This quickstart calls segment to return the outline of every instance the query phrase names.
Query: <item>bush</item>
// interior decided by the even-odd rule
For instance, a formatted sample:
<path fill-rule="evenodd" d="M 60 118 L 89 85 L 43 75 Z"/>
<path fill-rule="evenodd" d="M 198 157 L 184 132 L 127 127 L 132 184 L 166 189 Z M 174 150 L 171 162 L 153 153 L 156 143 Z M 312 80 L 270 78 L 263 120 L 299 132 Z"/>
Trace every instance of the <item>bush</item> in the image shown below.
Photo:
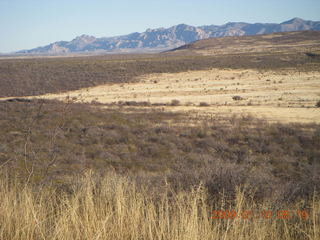
<path fill-rule="evenodd" d="M 206 102 L 201 102 L 200 101 L 199 106 L 204 107 L 209 106 L 211 105 Z"/>
<path fill-rule="evenodd" d="M 180 101 L 179 100 L 173 99 L 171 102 L 171 106 L 179 106 L 180 105 Z"/>
<path fill-rule="evenodd" d="M 320 100 L 316 103 L 316 107 L 320 107 Z"/>
<path fill-rule="evenodd" d="M 232 99 L 236 101 L 242 100 L 245 99 L 240 96 L 233 96 Z"/>

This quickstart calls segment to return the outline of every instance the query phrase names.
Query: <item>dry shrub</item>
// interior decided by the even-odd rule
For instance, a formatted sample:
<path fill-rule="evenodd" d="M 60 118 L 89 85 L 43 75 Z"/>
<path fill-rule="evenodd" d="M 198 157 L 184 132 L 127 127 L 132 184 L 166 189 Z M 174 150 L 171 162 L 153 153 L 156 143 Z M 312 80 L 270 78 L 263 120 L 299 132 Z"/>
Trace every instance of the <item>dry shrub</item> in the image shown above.
<path fill-rule="evenodd" d="M 210 106 L 211 105 L 206 102 L 201 102 L 200 101 L 199 106 L 204 107 Z"/>
<path fill-rule="evenodd" d="M 103 109 L 80 104 L 70 104 L 68 112 L 63 111 L 63 104 L 54 102 L 40 103 L 2 102 L 0 106 L 0 120 L 2 127 L 0 131 L 0 165 L 10 166 L 10 172 L 17 173 L 35 183 L 53 183 L 59 185 L 62 179 L 90 168 L 102 173 L 110 166 L 121 172 L 151 171 L 158 174 L 171 173 L 173 181 L 183 183 L 185 189 L 191 186 L 179 176 L 187 175 L 190 183 L 202 181 L 208 186 L 210 195 L 214 195 L 223 188 L 228 193 L 239 183 L 249 184 L 253 188 L 258 188 L 257 198 L 262 200 L 288 183 L 296 188 L 286 187 L 281 190 L 283 196 L 290 194 L 291 189 L 295 189 L 295 194 L 287 198 L 293 201 L 306 198 L 313 194 L 313 189 L 320 184 L 315 171 L 317 163 L 316 159 L 320 159 L 318 125 L 271 124 L 248 117 L 240 118 L 208 119 L 204 122 L 191 126 L 183 121 L 177 113 L 163 112 L 147 108 L 137 110 L 133 108 L 125 112 Z M 304 186 L 307 178 L 314 178 L 306 189 Z M 203 177 L 198 176 L 198 172 L 203 172 Z"/>
<path fill-rule="evenodd" d="M 240 96 L 233 96 L 232 99 L 236 101 L 239 101 L 245 99 Z"/>
<path fill-rule="evenodd" d="M 171 106 L 179 106 L 180 105 L 180 101 L 179 100 L 173 99 L 171 102 Z"/>

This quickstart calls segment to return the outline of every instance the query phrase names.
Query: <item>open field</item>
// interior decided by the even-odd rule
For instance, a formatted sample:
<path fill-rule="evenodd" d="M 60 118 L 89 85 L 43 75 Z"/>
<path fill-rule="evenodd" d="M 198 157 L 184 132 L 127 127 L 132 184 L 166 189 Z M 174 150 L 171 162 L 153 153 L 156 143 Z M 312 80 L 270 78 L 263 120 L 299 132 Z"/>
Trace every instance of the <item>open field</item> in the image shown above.
<path fill-rule="evenodd" d="M 227 239 L 255 239 L 320 240 L 320 205 L 319 201 L 320 171 L 320 107 L 316 106 L 320 99 L 320 65 L 318 32 L 301 32 L 199 41 L 174 51 L 159 54 L 49 58 L 11 59 L 0 59 L 0 239 L 20 240 L 61 239 L 191 239 Z M 213 217 L 214 210 L 225 212 L 221 219 Z M 259 216 L 251 217 L 250 210 Z"/>
<path fill-rule="evenodd" d="M 315 106 L 320 97 L 320 72 L 299 72 L 293 69 L 288 69 L 280 71 L 270 71 L 219 69 L 213 69 L 205 71 L 191 71 L 179 73 L 169 73 L 145 75 L 136 80 L 135 83 L 121 84 L 110 84 L 58 94 L 47 94 L 39 98 L 64 100 L 68 97 L 81 102 L 97 102 L 106 104 L 124 102 L 147 102 L 151 104 L 167 104 L 166 109 L 170 111 L 183 111 L 188 113 L 205 114 L 209 116 L 221 114 L 226 115 L 230 115 L 235 114 L 240 115 L 251 114 L 256 117 L 264 118 L 272 121 L 293 122 L 320 122 L 320 110 Z M 183 105 L 172 107 L 171 104 L 172 100 L 178 100 L 177 105 Z M 236 96 L 240 96 L 242 100 L 232 100 Z M 201 102 L 205 107 L 199 107 Z"/>

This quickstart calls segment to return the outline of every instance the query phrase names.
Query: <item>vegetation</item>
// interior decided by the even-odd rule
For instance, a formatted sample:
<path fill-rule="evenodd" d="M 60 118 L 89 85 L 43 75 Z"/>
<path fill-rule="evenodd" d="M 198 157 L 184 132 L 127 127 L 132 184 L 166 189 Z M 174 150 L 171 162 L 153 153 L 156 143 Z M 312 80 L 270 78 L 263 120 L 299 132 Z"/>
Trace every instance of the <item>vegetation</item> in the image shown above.
<path fill-rule="evenodd" d="M 199 106 L 204 107 L 209 106 L 211 105 L 206 102 L 201 102 L 200 101 Z"/>
<path fill-rule="evenodd" d="M 215 197 L 223 188 L 226 195 L 233 196 L 234 189 L 240 184 L 245 184 L 256 190 L 256 198 L 263 199 L 273 196 L 275 201 L 281 203 L 311 197 L 316 187 L 320 185 L 319 168 L 320 151 L 318 147 L 320 139 L 320 126 L 315 124 L 299 125 L 271 124 L 248 117 L 242 118 L 209 119 L 191 126 L 185 116 L 173 113 L 158 111 L 151 108 L 141 109 L 127 108 L 123 111 L 108 109 L 103 110 L 95 106 L 54 102 L 38 100 L 30 102 L 0 102 L 0 123 L 2 127 L 0 137 L 0 165 L 26 181 L 44 185 L 53 183 L 59 186 L 63 182 L 71 175 L 93 169 L 102 174 L 110 167 L 120 172 L 151 172 L 155 176 L 166 176 L 168 180 L 179 189 L 187 189 L 191 186 L 203 182 L 208 189 L 210 196 Z"/>
<path fill-rule="evenodd" d="M 315 240 L 320 239 L 320 201 L 319 197 L 320 175 L 320 124 L 289 124 L 271 123 L 248 116 L 230 116 L 201 117 L 164 111 L 166 106 L 176 106 L 183 104 L 173 98 L 165 103 L 152 103 L 148 101 L 117 101 L 107 104 L 102 104 L 94 100 L 89 104 L 74 103 L 69 97 L 67 102 L 29 99 L 22 96 L 66 91 L 108 83 L 124 83 L 134 81 L 143 74 L 221 68 L 253 68 L 263 71 L 269 69 L 287 74 L 287 68 L 294 68 L 298 71 L 319 71 L 319 58 L 306 55 L 307 50 L 296 51 L 295 47 L 283 47 L 283 41 L 293 44 L 291 35 L 278 34 L 280 39 L 270 39 L 259 36 L 260 42 L 269 41 L 275 48 L 256 52 L 252 49 L 239 54 L 232 47 L 232 40 L 238 42 L 239 38 L 228 38 L 213 46 L 224 50 L 223 44 L 229 44 L 231 51 L 202 57 L 199 53 L 178 51 L 151 55 L 132 55 L 56 58 L 0 59 L 0 97 L 12 96 L 16 98 L 0 100 L 0 239 L 20 240 L 54 239 L 170 239 L 174 240 L 185 239 L 302 239 Z M 216 40 L 206 40 L 187 47 L 202 51 L 206 44 Z M 242 46 L 253 47 L 255 37 L 241 39 Z M 302 41 L 319 33 L 307 32 L 299 35 Z M 290 218 L 286 218 L 276 213 L 289 210 Z M 258 218 L 249 217 L 251 211 L 260 214 Z M 231 94 L 235 101 L 243 99 L 235 93 Z M 198 106 L 208 107 L 208 102 L 200 102 Z M 217 217 L 213 214 L 217 211 L 225 211 Z M 185 104 L 196 107 L 195 103 L 189 102 Z M 247 105 L 253 104 L 250 100 Z"/>
<path fill-rule="evenodd" d="M 1 174 L 0 181 L 0 238 L 14 240 L 55 240 L 112 239 L 116 240 L 137 239 L 166 239 L 171 240 L 197 239 L 206 240 L 223 239 L 230 240 L 237 239 L 241 240 L 250 239 L 300 239 L 317 240 L 320 236 L 319 226 L 320 200 L 314 197 L 303 204 L 293 205 L 287 205 L 285 209 L 290 208 L 290 219 L 280 218 L 277 213 L 281 207 L 267 203 L 258 205 L 241 187 L 235 190 L 236 197 L 231 201 L 222 196 L 220 201 L 211 201 L 208 196 L 207 189 L 201 184 L 187 190 L 175 191 L 165 179 L 161 179 L 162 187 L 156 188 L 143 177 L 138 178 L 128 175 L 119 175 L 110 170 L 103 178 L 88 172 L 85 177 L 70 179 L 72 191 L 64 191 L 54 188 L 41 188 L 22 183 L 16 179 L 8 178 L 5 174 Z M 228 217 L 220 219 L 216 218 L 216 211 L 228 209 L 237 213 L 238 218 Z M 253 219 L 246 212 L 255 211 L 262 214 L 260 219 Z M 275 213 L 271 218 L 264 214 L 264 211 Z M 299 214 L 299 211 L 307 213 L 307 215 Z"/>
<path fill-rule="evenodd" d="M 203 70 L 215 68 L 231 68 L 269 70 L 280 70 L 284 68 L 294 68 L 301 71 L 319 70 L 320 58 L 311 58 L 302 53 L 294 51 L 288 52 L 287 47 L 282 52 L 275 48 L 276 51 L 270 54 L 270 48 L 263 52 L 247 52 L 239 54 L 231 52 L 227 54 L 224 53 L 206 56 L 201 56 L 198 54 L 174 52 L 150 55 L 133 55 L 81 57 L 14 59 L 0 59 L 0 97 L 38 95 L 48 93 L 55 93 L 65 91 L 73 90 L 110 83 L 124 83 L 136 81 L 138 77 L 144 74 L 159 73 L 172 73 L 193 70 Z"/>
<path fill-rule="evenodd" d="M 171 106 L 179 106 L 180 105 L 180 101 L 179 100 L 173 99 L 171 102 Z"/>
<path fill-rule="evenodd" d="M 239 101 L 244 99 L 240 96 L 233 96 L 232 99 L 236 101 Z"/>

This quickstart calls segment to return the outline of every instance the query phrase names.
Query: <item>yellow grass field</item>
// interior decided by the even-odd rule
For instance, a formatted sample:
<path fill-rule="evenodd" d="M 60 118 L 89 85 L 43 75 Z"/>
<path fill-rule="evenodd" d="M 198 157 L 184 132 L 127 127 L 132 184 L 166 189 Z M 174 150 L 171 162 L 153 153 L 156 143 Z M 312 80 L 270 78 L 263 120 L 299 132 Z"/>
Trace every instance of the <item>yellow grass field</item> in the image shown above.
<path fill-rule="evenodd" d="M 46 189 L 37 193 L 33 187 L 17 183 L 11 184 L 2 176 L 0 188 L 0 239 L 16 240 L 107 240 L 137 240 L 163 239 L 170 240 L 214 240 L 281 239 L 285 240 L 296 239 L 303 239 L 316 240 L 320 238 L 319 223 L 320 202 L 317 198 L 312 200 L 312 208 L 307 211 L 303 211 L 305 215 L 300 214 L 299 206 L 293 206 L 289 209 L 278 210 L 269 204 L 256 205 L 251 199 L 245 196 L 243 189 L 239 188 L 233 201 L 228 203 L 225 198 L 218 202 L 210 203 L 205 189 L 200 185 L 189 192 L 181 191 L 175 192 L 167 185 L 163 186 L 163 192 L 154 192 L 140 186 L 129 178 L 110 173 L 107 177 L 97 182 L 91 175 L 78 180 L 74 187 L 73 194 L 60 195 L 53 190 Z M 235 215 L 218 218 L 214 212 L 224 210 L 234 211 Z M 289 218 L 279 215 L 279 211 L 289 211 Z M 252 210 L 256 213 L 254 218 L 249 214 Z M 272 213 L 267 216 L 265 212 Z"/>
<path fill-rule="evenodd" d="M 320 109 L 315 107 L 316 102 L 320 99 L 320 72 L 298 72 L 293 69 L 277 71 L 238 70 L 226 69 L 213 69 L 206 71 L 193 71 L 178 73 L 168 73 L 144 75 L 136 83 L 118 84 L 110 84 L 58 94 L 48 94 L 38 97 L 42 98 L 63 100 L 69 97 L 85 102 L 114 103 L 120 101 L 134 101 L 138 102 L 147 101 L 151 103 L 169 103 L 173 100 L 179 100 L 180 106 L 168 106 L 165 110 L 174 111 L 182 111 L 188 113 L 192 113 L 209 116 L 214 115 L 245 115 L 249 114 L 259 118 L 263 118 L 271 121 L 290 122 L 301 122 L 303 123 L 320 122 Z M 208 107 L 199 107 L 200 102 L 208 103 Z M 233 100 L 233 96 L 240 96 L 242 100 Z"/>

